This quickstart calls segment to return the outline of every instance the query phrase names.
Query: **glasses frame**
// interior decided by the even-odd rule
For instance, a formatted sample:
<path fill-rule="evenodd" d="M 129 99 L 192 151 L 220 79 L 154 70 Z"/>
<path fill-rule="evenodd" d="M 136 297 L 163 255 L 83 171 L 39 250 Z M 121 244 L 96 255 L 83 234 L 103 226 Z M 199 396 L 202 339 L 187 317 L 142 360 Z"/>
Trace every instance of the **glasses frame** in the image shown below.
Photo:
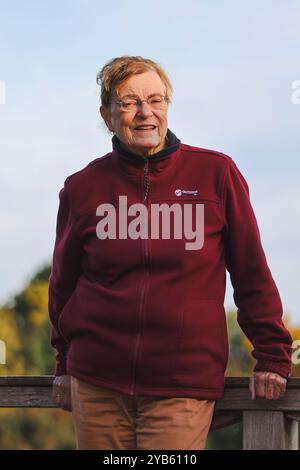
<path fill-rule="evenodd" d="M 167 105 L 169 102 L 167 95 L 162 95 L 158 93 L 157 94 L 153 94 L 148 97 L 147 99 L 141 100 L 139 98 L 129 97 L 127 98 L 136 101 L 135 107 L 135 111 L 134 109 L 135 113 L 139 107 L 140 109 L 140 107 L 143 102 L 147 102 L 148 105 L 153 109 L 149 101 L 150 100 L 155 97 L 158 96 L 162 98 L 163 98 L 162 104 L 164 101 Z M 123 112 L 134 112 L 123 107 L 124 101 L 125 100 L 117 100 L 113 101 L 109 101 L 109 103 L 114 103 L 118 105 Z"/>

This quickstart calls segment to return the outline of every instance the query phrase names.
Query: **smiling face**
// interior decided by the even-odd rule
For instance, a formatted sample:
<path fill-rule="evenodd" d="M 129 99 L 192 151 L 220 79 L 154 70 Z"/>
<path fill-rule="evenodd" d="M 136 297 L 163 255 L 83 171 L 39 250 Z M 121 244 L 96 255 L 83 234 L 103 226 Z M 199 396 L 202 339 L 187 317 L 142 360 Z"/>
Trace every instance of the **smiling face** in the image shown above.
<path fill-rule="evenodd" d="M 147 102 L 143 101 L 136 111 L 130 112 L 124 111 L 115 103 L 111 103 L 109 108 L 100 107 L 100 112 L 110 131 L 114 132 L 126 148 L 135 153 L 145 156 L 153 154 L 161 150 L 165 147 L 165 139 L 167 131 L 167 114 L 168 108 L 164 109 L 152 109 Z M 166 91 L 165 87 L 161 79 L 157 73 L 153 71 L 148 71 L 130 77 L 118 87 L 118 93 L 114 92 L 110 101 L 122 100 L 128 95 L 134 96 L 141 100 L 145 100 L 151 95 L 156 94 L 165 95 Z"/>

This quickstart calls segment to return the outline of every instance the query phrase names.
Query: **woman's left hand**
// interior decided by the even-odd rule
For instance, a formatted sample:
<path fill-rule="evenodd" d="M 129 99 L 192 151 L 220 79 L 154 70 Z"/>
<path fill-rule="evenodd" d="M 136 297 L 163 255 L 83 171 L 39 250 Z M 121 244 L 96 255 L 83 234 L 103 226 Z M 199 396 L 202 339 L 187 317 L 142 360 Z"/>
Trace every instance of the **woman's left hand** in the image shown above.
<path fill-rule="evenodd" d="M 267 371 L 261 371 L 257 372 L 253 372 L 253 376 L 250 379 L 249 387 L 251 394 L 251 399 L 253 400 L 257 397 L 269 399 L 276 400 L 283 396 L 286 390 L 287 379 L 276 373 Z"/>
<path fill-rule="evenodd" d="M 56 376 L 53 382 L 52 392 L 52 396 L 58 406 L 62 408 L 63 410 L 71 412 L 72 411 L 71 390 L 71 376 L 67 374 L 66 375 Z"/>

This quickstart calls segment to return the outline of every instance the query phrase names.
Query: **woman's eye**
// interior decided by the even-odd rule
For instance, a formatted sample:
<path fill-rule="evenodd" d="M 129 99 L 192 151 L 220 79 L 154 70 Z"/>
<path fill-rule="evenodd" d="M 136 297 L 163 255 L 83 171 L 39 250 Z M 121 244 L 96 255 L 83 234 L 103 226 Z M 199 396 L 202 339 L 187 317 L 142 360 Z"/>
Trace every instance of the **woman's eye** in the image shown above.
<path fill-rule="evenodd" d="M 150 104 L 154 104 L 161 103 L 162 101 L 162 99 L 160 98 L 154 98 L 150 100 Z"/>

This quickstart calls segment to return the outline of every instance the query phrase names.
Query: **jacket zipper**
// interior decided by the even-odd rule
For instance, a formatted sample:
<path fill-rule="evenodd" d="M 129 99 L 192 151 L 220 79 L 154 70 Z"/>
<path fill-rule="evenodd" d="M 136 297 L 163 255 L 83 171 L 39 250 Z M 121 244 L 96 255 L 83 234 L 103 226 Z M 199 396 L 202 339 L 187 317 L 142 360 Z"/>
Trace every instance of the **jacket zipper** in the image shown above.
<path fill-rule="evenodd" d="M 142 285 L 140 298 L 138 312 L 138 320 L 142 319 L 143 306 L 144 302 L 145 292 L 147 279 L 149 275 L 149 259 L 148 240 L 148 236 L 144 239 L 142 239 L 146 263 L 146 275 Z M 139 329 L 135 346 L 134 354 L 133 367 L 133 381 L 131 385 L 130 391 L 130 395 L 134 395 L 135 386 L 136 378 L 136 371 L 138 350 L 141 339 L 141 327 L 139 321 Z M 144 190 L 143 194 L 144 194 L 143 202 L 147 205 L 147 210 L 148 208 L 149 182 L 149 165 L 148 158 L 145 159 L 144 171 L 143 184 Z M 147 218 L 148 216 L 148 210 L 147 212 Z"/>

